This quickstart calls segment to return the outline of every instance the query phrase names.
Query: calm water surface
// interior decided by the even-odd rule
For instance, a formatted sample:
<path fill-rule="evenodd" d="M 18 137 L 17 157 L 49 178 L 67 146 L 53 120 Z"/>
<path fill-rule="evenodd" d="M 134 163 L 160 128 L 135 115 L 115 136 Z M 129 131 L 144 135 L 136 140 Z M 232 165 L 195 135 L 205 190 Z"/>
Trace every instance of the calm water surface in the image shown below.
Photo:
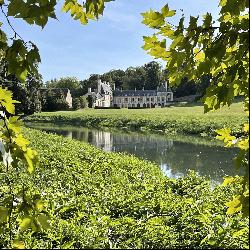
<path fill-rule="evenodd" d="M 136 155 L 138 157 L 156 162 L 167 176 L 177 178 L 186 175 L 188 169 L 194 170 L 201 175 L 208 176 L 215 182 L 221 182 L 224 175 L 233 175 L 238 174 L 233 166 L 232 159 L 237 153 L 237 149 L 229 149 L 211 142 L 206 141 L 202 138 L 192 137 L 185 137 L 189 140 L 178 138 L 168 137 L 164 135 L 149 134 L 145 134 L 133 132 L 128 133 L 119 131 L 107 131 L 81 127 L 51 125 L 39 123 L 41 124 L 26 124 L 27 126 L 58 134 L 67 137 L 72 138 L 89 143 L 108 152 L 125 152 Z"/>

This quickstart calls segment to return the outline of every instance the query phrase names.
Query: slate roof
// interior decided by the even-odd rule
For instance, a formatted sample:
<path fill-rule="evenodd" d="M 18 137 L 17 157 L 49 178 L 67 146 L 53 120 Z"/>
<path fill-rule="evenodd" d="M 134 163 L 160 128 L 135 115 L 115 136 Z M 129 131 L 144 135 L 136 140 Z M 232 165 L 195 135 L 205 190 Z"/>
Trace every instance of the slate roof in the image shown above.
<path fill-rule="evenodd" d="M 157 95 L 157 91 L 155 90 L 121 90 L 123 91 L 119 90 L 115 90 L 113 93 L 113 96 L 155 96 Z"/>
<path fill-rule="evenodd" d="M 112 90 L 111 86 L 109 84 L 101 82 L 100 84 L 101 86 L 101 92 L 99 93 L 98 94 L 97 89 L 95 92 L 91 92 L 96 96 L 97 99 L 103 98 L 104 94 L 109 94 L 114 96 L 115 97 L 122 96 L 120 97 L 130 96 L 128 97 L 134 96 L 138 96 L 136 97 L 143 96 L 157 96 L 157 93 L 160 92 L 167 92 L 165 85 L 160 86 L 157 90 L 121 90 L 117 89 L 113 91 Z"/>
<path fill-rule="evenodd" d="M 104 92 L 104 93 L 111 94 L 112 94 L 112 90 L 111 86 L 105 83 L 101 83 L 101 87 Z"/>
<path fill-rule="evenodd" d="M 98 93 L 94 95 L 97 97 L 95 98 L 99 99 L 103 97 L 100 93 Z"/>

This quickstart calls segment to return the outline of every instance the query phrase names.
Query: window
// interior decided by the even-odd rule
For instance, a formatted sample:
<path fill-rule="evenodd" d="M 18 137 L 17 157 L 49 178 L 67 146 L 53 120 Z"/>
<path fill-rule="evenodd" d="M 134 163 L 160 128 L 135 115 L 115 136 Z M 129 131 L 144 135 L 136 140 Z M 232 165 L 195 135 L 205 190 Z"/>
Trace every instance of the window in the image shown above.
<path fill-rule="evenodd" d="M 151 102 L 155 101 L 154 100 L 154 97 L 151 97 Z"/>
<path fill-rule="evenodd" d="M 134 102 L 134 98 L 132 98 L 132 102 Z"/>
<path fill-rule="evenodd" d="M 128 100 L 127 96 L 125 99 L 125 102 L 129 101 Z"/>
<path fill-rule="evenodd" d="M 147 98 L 148 103 L 150 100 L 150 98 Z"/>
<path fill-rule="evenodd" d="M 162 97 L 162 102 L 165 102 L 165 97 Z"/>

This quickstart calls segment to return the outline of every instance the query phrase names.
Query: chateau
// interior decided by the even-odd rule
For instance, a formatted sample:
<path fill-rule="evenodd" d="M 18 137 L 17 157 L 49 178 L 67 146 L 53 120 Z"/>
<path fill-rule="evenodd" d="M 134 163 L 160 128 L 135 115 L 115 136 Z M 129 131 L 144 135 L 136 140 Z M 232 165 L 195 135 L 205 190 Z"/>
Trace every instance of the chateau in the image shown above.
<path fill-rule="evenodd" d="M 163 107 L 168 106 L 169 103 L 173 101 L 173 91 L 169 90 L 166 83 L 161 86 L 155 90 L 121 90 L 115 89 L 115 85 L 113 91 L 109 83 L 103 82 L 99 78 L 97 88 L 93 93 L 90 87 L 86 96 L 92 96 L 94 101 L 93 106 L 96 107 L 110 107 L 131 108 L 136 107 L 141 108 L 148 108 Z"/>

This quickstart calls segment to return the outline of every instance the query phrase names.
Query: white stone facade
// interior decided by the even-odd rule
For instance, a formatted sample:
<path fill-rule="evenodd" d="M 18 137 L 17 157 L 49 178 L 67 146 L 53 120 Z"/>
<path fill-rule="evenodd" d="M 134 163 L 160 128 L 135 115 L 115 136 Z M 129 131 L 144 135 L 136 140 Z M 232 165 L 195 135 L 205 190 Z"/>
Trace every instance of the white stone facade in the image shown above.
<path fill-rule="evenodd" d="M 70 109 L 71 107 L 72 109 L 72 98 L 70 90 L 68 88 L 68 91 L 65 98 L 67 103 L 68 103 Z"/>
<path fill-rule="evenodd" d="M 146 108 L 163 107 L 168 106 L 169 103 L 173 101 L 173 93 L 169 91 L 170 92 L 164 91 L 166 92 L 150 91 L 124 91 L 119 93 L 115 93 L 117 94 L 113 96 L 113 106 L 116 107 L 124 108 L 135 107 L 142 107 Z"/>
<path fill-rule="evenodd" d="M 101 80 L 98 80 L 98 86 L 96 92 L 91 92 L 90 88 L 87 95 L 93 95 L 95 100 L 93 107 L 110 107 L 131 108 L 135 107 L 142 108 L 147 108 L 164 107 L 169 105 L 169 103 L 173 101 L 173 91 L 169 90 L 166 83 L 156 90 L 112 90 L 111 86 L 107 82 L 102 83 Z"/>

